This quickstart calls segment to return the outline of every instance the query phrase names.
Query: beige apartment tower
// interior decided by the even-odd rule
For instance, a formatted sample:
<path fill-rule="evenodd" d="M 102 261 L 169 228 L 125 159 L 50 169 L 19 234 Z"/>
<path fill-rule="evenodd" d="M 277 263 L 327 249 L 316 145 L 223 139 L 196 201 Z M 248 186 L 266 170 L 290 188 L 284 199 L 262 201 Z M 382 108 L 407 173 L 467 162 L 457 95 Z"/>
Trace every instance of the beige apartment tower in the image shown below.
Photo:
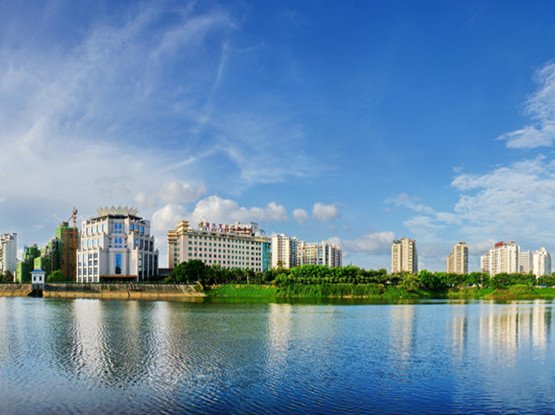
<path fill-rule="evenodd" d="M 454 244 L 452 252 L 448 255 L 447 260 L 447 265 L 446 269 L 447 273 L 456 274 L 468 274 L 468 245 L 464 242 L 459 242 Z"/>
<path fill-rule="evenodd" d="M 407 238 L 402 238 L 399 240 L 394 240 L 392 244 L 391 253 L 391 273 L 396 273 L 407 272 L 416 274 L 418 271 L 418 262 L 416 244 L 415 240 Z"/>

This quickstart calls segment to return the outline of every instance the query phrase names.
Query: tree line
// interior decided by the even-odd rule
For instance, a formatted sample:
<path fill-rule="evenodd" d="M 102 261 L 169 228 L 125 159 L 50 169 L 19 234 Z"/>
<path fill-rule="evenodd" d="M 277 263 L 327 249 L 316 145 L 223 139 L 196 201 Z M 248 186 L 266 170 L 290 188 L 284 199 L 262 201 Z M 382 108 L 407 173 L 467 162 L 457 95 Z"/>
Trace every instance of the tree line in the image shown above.
<path fill-rule="evenodd" d="M 453 288 L 475 287 L 488 288 L 504 288 L 514 285 L 543 286 L 555 286 L 555 273 L 537 278 L 532 274 L 498 274 L 492 277 L 488 273 L 476 272 L 465 274 L 456 274 L 423 270 L 415 274 L 408 273 L 390 274 L 385 269 L 373 270 L 367 270 L 353 265 L 332 268 L 318 265 L 305 265 L 288 269 L 280 268 L 270 269 L 263 272 L 233 268 L 229 269 L 216 265 L 206 265 L 200 260 L 190 260 L 180 264 L 171 271 L 170 276 L 164 280 L 168 283 L 194 283 L 198 282 L 205 286 L 225 284 L 273 284 L 284 287 L 295 284 L 304 285 L 343 284 L 359 285 L 372 284 L 387 286 L 397 286 L 412 292 L 421 289 L 432 291 L 441 291 Z"/>

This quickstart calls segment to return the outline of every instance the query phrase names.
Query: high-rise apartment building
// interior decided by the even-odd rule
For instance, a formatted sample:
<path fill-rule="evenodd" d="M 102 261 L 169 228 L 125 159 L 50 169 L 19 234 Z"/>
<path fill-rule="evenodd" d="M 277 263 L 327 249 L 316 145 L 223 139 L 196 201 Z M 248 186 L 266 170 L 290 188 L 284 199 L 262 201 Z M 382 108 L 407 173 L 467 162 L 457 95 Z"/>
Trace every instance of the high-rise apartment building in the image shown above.
<path fill-rule="evenodd" d="M 464 242 L 457 242 L 453 247 L 452 251 L 447 258 L 447 268 L 446 266 L 447 273 L 458 274 L 468 274 L 468 245 Z"/>
<path fill-rule="evenodd" d="M 77 282 L 98 282 L 102 280 L 114 280 L 123 279 L 142 280 L 156 276 L 158 272 L 158 252 L 154 246 L 154 236 L 150 236 L 150 222 L 138 216 L 138 212 L 135 208 L 119 207 L 98 208 L 98 215 L 82 222 L 81 233 L 81 242 L 77 254 Z"/>
<path fill-rule="evenodd" d="M 272 245 L 271 249 L 272 253 L 272 268 L 284 268 L 289 269 L 298 265 L 297 254 L 298 245 L 300 241 L 295 237 L 290 237 L 284 234 L 277 234 L 272 236 L 272 240 L 271 241 Z"/>
<path fill-rule="evenodd" d="M 303 265 L 325 265 L 331 267 L 338 267 L 342 265 L 342 249 L 337 245 L 326 241 L 311 243 L 305 242 L 295 237 L 290 237 L 284 234 L 272 235 L 272 268 L 290 268 Z"/>
<path fill-rule="evenodd" d="M 502 273 L 520 273 L 520 248 L 514 241 L 510 241 L 507 243 L 503 242 L 499 242 L 494 245 L 494 247 L 484 254 L 481 258 L 481 271 L 489 273 L 490 277 Z"/>
<path fill-rule="evenodd" d="M 418 260 L 415 240 L 404 237 L 399 240 L 394 240 L 392 244 L 391 253 L 391 272 L 396 273 L 407 272 L 416 274 L 418 271 Z"/>
<path fill-rule="evenodd" d="M 188 221 L 184 220 L 177 224 L 176 229 L 168 231 L 168 268 L 172 269 L 181 263 L 193 259 L 199 259 L 207 265 L 219 265 L 225 268 L 233 268 L 248 269 L 261 272 L 271 268 L 271 239 L 254 223 L 246 225 L 238 222 L 234 224 L 216 224 L 203 221 L 199 223 L 198 229 L 191 229 Z"/>
<path fill-rule="evenodd" d="M 329 267 L 342 267 L 342 249 L 337 245 L 326 241 L 310 243 L 299 241 L 297 245 L 297 265 L 325 265 Z"/>
<path fill-rule="evenodd" d="M 9 234 L 0 234 L 0 273 L 4 273 L 8 272 L 15 275 L 17 267 L 17 233 L 13 233 Z"/>
<path fill-rule="evenodd" d="M 533 253 L 529 250 L 527 251 L 522 251 L 520 252 L 519 261 L 519 272 L 523 274 L 527 274 L 533 271 Z"/>
<path fill-rule="evenodd" d="M 537 276 L 535 277 L 540 277 L 546 275 L 550 275 L 552 271 L 551 264 L 551 256 L 549 252 L 546 248 L 542 247 L 534 252 L 533 257 L 533 273 Z"/>

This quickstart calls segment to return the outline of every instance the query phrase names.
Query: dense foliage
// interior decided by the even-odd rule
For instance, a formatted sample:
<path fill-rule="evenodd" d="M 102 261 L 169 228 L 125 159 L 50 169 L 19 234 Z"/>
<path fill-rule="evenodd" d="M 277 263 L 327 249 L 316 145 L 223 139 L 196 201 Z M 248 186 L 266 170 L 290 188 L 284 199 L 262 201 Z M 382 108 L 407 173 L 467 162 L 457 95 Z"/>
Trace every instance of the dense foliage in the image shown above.
<path fill-rule="evenodd" d="M 345 292 L 345 295 L 366 295 L 383 293 L 386 287 L 398 287 L 409 292 L 415 292 L 422 290 L 433 292 L 442 292 L 452 289 L 464 289 L 470 287 L 492 288 L 496 289 L 519 285 L 530 286 L 555 286 L 555 274 L 538 278 L 531 274 L 501 274 L 491 277 L 486 273 L 476 272 L 462 275 L 442 272 L 431 272 L 423 270 L 416 274 L 405 273 L 399 274 L 388 274 L 385 269 L 373 270 L 366 270 L 352 265 L 334 268 L 316 265 L 305 265 L 289 269 L 280 268 L 268 270 L 264 272 L 255 272 L 251 270 L 233 269 L 224 268 L 218 265 L 205 265 L 201 260 L 190 260 L 177 266 L 165 281 L 169 283 L 193 283 L 198 282 L 205 287 L 224 284 L 272 284 L 284 291 L 304 290 L 298 286 L 314 286 L 311 290 L 324 293 L 333 286 L 333 292 Z"/>

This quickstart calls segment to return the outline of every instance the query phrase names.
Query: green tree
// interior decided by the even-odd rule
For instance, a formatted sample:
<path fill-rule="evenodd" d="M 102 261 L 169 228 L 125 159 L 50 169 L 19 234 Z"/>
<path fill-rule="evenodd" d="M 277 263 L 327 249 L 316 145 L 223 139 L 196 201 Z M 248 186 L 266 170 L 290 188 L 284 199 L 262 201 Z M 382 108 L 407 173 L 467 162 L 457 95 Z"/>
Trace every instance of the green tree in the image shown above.
<path fill-rule="evenodd" d="M 550 274 L 552 275 L 545 275 L 538 278 L 538 285 L 544 285 L 550 287 L 555 286 L 555 274 Z"/>
<path fill-rule="evenodd" d="M 52 283 L 61 282 L 65 282 L 68 280 L 63 274 L 61 270 L 56 270 L 52 272 L 51 272 L 47 279 L 47 282 Z"/>
<path fill-rule="evenodd" d="M 406 290 L 410 292 L 416 292 L 420 287 L 420 283 L 419 279 L 416 275 L 408 273 L 407 274 L 403 274 L 401 277 L 401 281 L 400 286 Z"/>
<path fill-rule="evenodd" d="M 207 275 L 207 271 L 206 266 L 203 261 L 197 259 L 193 259 L 186 262 L 184 262 L 175 267 L 170 274 L 170 276 L 176 283 L 195 282 L 199 281 L 205 286 L 205 281 L 209 275 Z"/>
<path fill-rule="evenodd" d="M 13 274 L 9 271 L 6 271 L 0 275 L 0 282 L 5 283 L 10 283 L 14 282 L 14 278 Z"/>

